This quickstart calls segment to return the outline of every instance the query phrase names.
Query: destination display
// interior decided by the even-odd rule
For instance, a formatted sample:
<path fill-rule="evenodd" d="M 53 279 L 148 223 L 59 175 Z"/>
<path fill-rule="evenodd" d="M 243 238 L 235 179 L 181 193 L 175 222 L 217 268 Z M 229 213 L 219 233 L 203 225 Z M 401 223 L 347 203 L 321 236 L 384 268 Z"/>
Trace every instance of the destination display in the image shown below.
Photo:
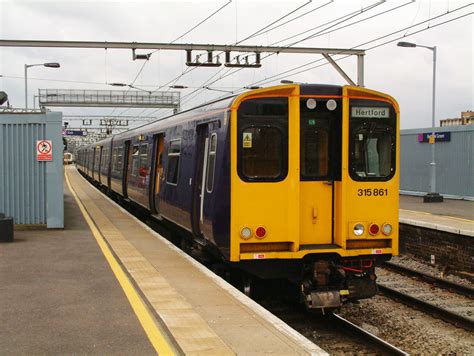
<path fill-rule="evenodd" d="M 389 118 L 390 116 L 390 112 L 389 108 L 377 107 L 352 107 L 351 113 L 351 117 L 356 118 Z"/>

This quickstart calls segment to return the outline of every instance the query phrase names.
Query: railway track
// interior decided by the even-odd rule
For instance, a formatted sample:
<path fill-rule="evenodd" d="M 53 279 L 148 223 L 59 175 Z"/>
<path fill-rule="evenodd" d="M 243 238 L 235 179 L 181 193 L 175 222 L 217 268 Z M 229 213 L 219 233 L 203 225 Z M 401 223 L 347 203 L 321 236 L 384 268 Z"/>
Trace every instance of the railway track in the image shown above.
<path fill-rule="evenodd" d="M 265 297 L 255 299 L 259 304 L 303 335 L 331 354 L 354 354 L 387 355 L 407 355 L 409 354 L 365 329 L 351 322 L 340 315 L 335 313 L 329 313 L 324 315 L 314 312 L 309 312 L 301 305 L 296 303 L 291 299 L 278 299 Z"/>
<path fill-rule="evenodd" d="M 432 284 L 441 288 L 443 288 L 474 299 L 474 288 L 456 283 L 443 278 L 441 278 L 416 270 L 407 267 L 402 265 L 390 262 L 385 262 L 383 267 L 395 272 L 420 279 L 421 280 Z"/>
<path fill-rule="evenodd" d="M 383 294 L 404 304 L 417 309 L 469 331 L 474 331 L 474 305 L 472 289 L 461 285 L 395 264 L 391 263 L 378 270 L 379 280 L 378 285 L 379 291 Z"/>
<path fill-rule="evenodd" d="M 348 332 L 353 333 L 374 345 L 376 349 L 380 351 L 384 355 L 409 355 L 406 352 L 389 343 L 366 330 L 360 327 L 337 314 L 333 313 L 330 317 L 333 323 L 339 324 L 341 328 L 343 328 Z"/>

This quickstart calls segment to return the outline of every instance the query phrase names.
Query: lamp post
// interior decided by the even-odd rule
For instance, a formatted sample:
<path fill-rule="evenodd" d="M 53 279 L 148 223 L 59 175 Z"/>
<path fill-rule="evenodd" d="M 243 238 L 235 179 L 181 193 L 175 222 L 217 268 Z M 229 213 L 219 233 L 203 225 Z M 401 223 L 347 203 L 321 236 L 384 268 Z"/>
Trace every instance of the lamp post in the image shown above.
<path fill-rule="evenodd" d="M 51 63 L 33 64 L 30 65 L 26 64 L 25 63 L 24 68 L 25 88 L 25 108 L 28 109 L 28 99 L 27 80 L 27 72 L 28 68 L 36 66 L 42 66 L 50 68 L 59 68 L 60 66 L 60 64 L 55 62 L 49 62 Z"/>
<path fill-rule="evenodd" d="M 435 104 L 436 82 L 436 46 L 431 47 L 408 42 L 402 42 L 397 42 L 397 46 L 410 48 L 419 47 L 429 49 L 433 54 L 433 77 L 432 100 L 432 133 L 429 142 L 431 146 L 431 152 L 430 175 L 430 184 L 429 191 L 424 197 L 424 202 L 443 202 L 443 196 L 436 192 L 436 171 L 435 148 L 435 143 L 436 139 L 435 132 Z"/>

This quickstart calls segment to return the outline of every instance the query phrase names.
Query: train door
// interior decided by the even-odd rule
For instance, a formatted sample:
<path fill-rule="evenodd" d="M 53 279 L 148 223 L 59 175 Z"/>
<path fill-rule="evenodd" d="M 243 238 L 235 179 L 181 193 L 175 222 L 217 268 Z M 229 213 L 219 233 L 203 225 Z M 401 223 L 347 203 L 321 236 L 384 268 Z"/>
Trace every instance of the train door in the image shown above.
<path fill-rule="evenodd" d="M 341 112 L 335 100 L 333 105 L 326 105 L 327 99 L 322 100 L 312 98 L 301 100 L 300 107 L 300 231 L 300 245 L 334 245 L 334 203 L 335 181 L 340 179 L 341 154 L 340 149 L 341 125 Z M 335 107 L 332 111 L 327 109 Z"/>
<path fill-rule="evenodd" d="M 153 145 L 154 153 L 153 157 L 155 158 L 152 169 L 154 173 L 152 176 L 152 180 L 153 184 L 150 184 L 150 204 L 151 210 L 155 213 L 159 213 L 159 195 L 161 183 L 164 179 L 163 170 L 163 162 L 164 140 L 164 133 L 161 133 L 154 136 L 154 143 Z"/>
<path fill-rule="evenodd" d="M 131 153 L 131 141 L 125 141 L 124 146 L 123 160 L 122 175 L 122 193 L 124 198 L 128 198 L 127 185 L 128 187 L 128 180 L 129 170 L 131 169 L 130 165 L 131 161 L 130 157 Z"/>
<path fill-rule="evenodd" d="M 192 212 L 191 216 L 192 220 L 192 228 L 195 236 L 202 236 L 202 226 L 204 223 L 204 201 L 206 197 L 206 188 L 207 160 L 209 149 L 209 134 L 208 123 L 197 126 L 197 135 L 195 168 L 193 180 L 193 187 Z"/>

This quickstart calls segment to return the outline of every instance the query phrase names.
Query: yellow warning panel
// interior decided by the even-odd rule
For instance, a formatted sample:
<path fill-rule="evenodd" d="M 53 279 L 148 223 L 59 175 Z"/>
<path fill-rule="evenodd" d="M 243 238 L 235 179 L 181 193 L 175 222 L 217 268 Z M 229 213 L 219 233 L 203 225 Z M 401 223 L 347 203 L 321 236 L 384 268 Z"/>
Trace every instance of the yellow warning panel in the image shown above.
<path fill-rule="evenodd" d="M 429 144 L 434 144 L 435 142 L 435 135 L 433 134 L 429 136 Z"/>
<path fill-rule="evenodd" d="M 248 132 L 244 132 L 243 135 L 243 148 L 252 148 L 252 133 Z"/>

